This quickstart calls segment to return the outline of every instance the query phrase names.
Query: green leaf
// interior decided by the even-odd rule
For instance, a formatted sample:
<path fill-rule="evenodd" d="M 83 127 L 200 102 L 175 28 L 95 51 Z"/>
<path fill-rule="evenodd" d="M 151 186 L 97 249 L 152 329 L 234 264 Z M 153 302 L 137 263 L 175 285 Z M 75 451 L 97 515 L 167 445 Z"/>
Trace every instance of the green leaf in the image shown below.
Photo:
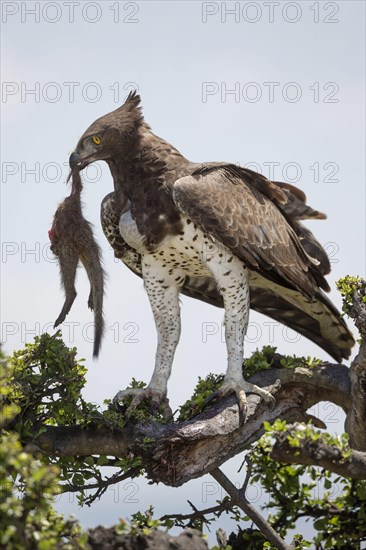
<path fill-rule="evenodd" d="M 329 490 L 330 489 L 332 488 L 332 483 L 327 477 L 324 481 L 324 485 L 325 489 Z"/>
<path fill-rule="evenodd" d="M 324 530 L 324 529 L 326 525 L 326 519 L 322 518 L 323 519 L 317 519 L 314 523 L 313 525 L 316 530 L 320 531 Z"/>

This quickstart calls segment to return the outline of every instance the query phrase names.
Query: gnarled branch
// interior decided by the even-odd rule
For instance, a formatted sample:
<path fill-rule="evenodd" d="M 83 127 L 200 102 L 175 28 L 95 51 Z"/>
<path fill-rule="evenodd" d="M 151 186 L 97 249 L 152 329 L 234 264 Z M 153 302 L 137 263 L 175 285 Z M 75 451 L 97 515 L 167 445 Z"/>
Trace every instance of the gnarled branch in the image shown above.
<path fill-rule="evenodd" d="M 351 406 L 347 415 L 345 428 L 349 435 L 351 447 L 360 451 L 366 451 L 366 432 L 365 428 L 366 422 L 366 302 L 366 281 L 362 279 L 353 279 L 350 284 L 346 277 L 346 286 L 349 285 L 353 290 L 346 299 L 344 307 L 348 314 L 353 319 L 358 330 L 361 336 L 361 344 L 357 355 L 354 359 L 351 366 L 349 375 L 351 383 Z M 346 294 L 343 290 L 343 295 L 347 295 L 348 288 Z M 342 281 L 340 281 L 340 287 L 342 287 Z"/>
<path fill-rule="evenodd" d="M 343 408 L 347 414 L 351 409 L 351 403 L 349 370 L 346 366 L 328 363 L 321 366 L 271 369 L 257 373 L 250 380 L 263 388 L 272 389 L 277 401 L 272 409 L 256 395 L 248 395 L 248 412 L 244 423 L 241 427 L 238 408 L 235 397 L 228 397 L 217 403 L 211 408 L 189 421 L 168 424 L 150 423 L 129 424 L 124 430 L 111 430 L 105 427 L 54 427 L 48 426 L 45 431 L 36 437 L 35 442 L 44 452 L 59 456 L 86 456 L 97 454 L 125 457 L 131 452 L 142 456 L 142 465 L 151 480 L 173 486 L 179 486 L 191 479 L 200 477 L 218 467 L 225 461 L 241 452 L 263 435 L 263 421 L 273 422 L 276 418 L 285 419 L 289 422 L 308 420 L 307 409 L 319 401 L 331 401 Z M 152 441 L 147 447 L 146 438 Z"/>

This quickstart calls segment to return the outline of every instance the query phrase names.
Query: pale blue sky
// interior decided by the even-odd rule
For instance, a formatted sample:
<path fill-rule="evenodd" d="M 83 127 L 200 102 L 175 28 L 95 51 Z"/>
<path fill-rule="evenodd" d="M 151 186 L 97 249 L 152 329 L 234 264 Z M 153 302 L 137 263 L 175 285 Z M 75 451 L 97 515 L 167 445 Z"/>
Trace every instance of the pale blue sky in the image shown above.
<path fill-rule="evenodd" d="M 74 2 L 74 21 L 70 22 L 70 7 L 64 2 L 2 2 L 2 227 L 2 339 L 8 352 L 32 339 L 31 330 L 41 331 L 57 317 L 63 301 L 56 264 L 48 250 L 48 232 L 54 211 L 66 193 L 67 160 L 80 135 L 94 119 L 116 108 L 134 85 L 141 94 L 145 117 L 157 134 L 172 142 L 183 154 L 194 161 L 225 160 L 243 164 L 256 163 L 267 177 L 272 162 L 275 179 L 292 181 L 306 192 L 310 205 L 329 214 L 326 221 L 308 224 L 332 255 L 331 298 L 341 304 L 333 282 L 346 273 L 365 274 L 364 71 L 364 3 L 360 1 L 334 2 L 113 2 Z M 111 176 L 102 162 L 98 168 L 89 168 L 84 195 L 86 217 L 94 223 L 108 276 L 105 311 L 108 329 L 99 361 L 92 361 L 92 344 L 87 341 L 87 324 L 94 320 L 86 305 L 89 288 L 81 268 L 77 278 L 78 297 L 62 331 L 67 343 L 77 346 L 89 369 L 85 398 L 100 404 L 128 384 L 132 376 L 148 381 L 152 371 L 155 351 L 155 329 L 142 282 L 112 256 L 99 225 L 99 204 L 112 187 Z M 182 335 L 169 386 L 169 396 L 174 409 L 189 397 L 199 375 L 226 370 L 226 353 L 219 329 L 223 316 L 222 311 L 182 297 Z M 188 497 L 198 506 L 212 506 L 219 494 L 203 500 L 202 491 L 211 480 L 208 476 L 178 489 L 150 486 L 138 479 L 137 503 L 124 498 L 135 490 L 133 486 L 122 487 L 116 504 L 112 491 L 99 503 L 81 512 L 65 498 L 59 508 L 82 517 L 85 524 L 111 523 L 153 503 L 158 514 L 185 509 Z M 272 328 L 280 352 L 315 355 L 328 360 L 327 354 L 312 344 L 277 325 Z M 252 313 L 245 354 L 272 341 L 268 319 Z M 202 338 L 205 322 L 218 327 L 217 335 Z M 237 480 L 234 466 L 240 463 L 240 456 L 224 468 Z M 329 427 L 342 432 L 341 415 L 337 413 L 337 422 Z M 240 10 L 230 16 L 228 9 Z M 73 338 L 70 323 L 75 323 Z"/>

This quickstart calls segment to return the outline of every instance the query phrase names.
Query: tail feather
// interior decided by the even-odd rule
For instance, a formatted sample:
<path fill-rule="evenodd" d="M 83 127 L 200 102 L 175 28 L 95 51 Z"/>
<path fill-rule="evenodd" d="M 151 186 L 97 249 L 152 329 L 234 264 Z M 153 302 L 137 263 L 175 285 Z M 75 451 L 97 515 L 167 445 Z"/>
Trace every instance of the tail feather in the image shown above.
<path fill-rule="evenodd" d="M 257 311 L 270 317 L 295 330 L 318 345 L 330 354 L 336 361 L 340 362 L 344 359 L 348 359 L 355 341 L 346 324 L 337 309 L 320 289 L 312 301 L 300 293 L 277 285 L 269 285 L 266 280 L 255 275 L 250 281 L 251 307 Z"/>
<path fill-rule="evenodd" d="M 348 358 L 355 341 L 346 324 L 337 309 L 321 290 L 312 301 L 299 293 L 269 282 L 255 273 L 250 280 L 250 298 L 251 308 L 287 326 L 312 341 L 323 349 L 338 362 Z M 218 307 L 223 307 L 223 300 L 213 279 L 187 277 L 182 291 L 185 295 L 201 300 Z"/>

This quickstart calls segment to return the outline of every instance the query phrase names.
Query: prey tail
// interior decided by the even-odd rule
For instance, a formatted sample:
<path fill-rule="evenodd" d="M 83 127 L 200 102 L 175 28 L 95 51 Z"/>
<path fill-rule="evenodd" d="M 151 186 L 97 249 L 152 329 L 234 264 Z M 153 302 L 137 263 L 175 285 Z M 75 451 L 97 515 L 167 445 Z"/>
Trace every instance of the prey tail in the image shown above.
<path fill-rule="evenodd" d="M 103 294 L 99 298 L 95 296 L 95 302 L 97 305 L 94 311 L 94 334 L 93 357 L 98 358 L 104 333 L 105 328 L 105 324 L 104 319 L 102 308 L 103 298 Z M 98 306 L 99 301 L 100 305 Z"/>
<path fill-rule="evenodd" d="M 91 289 L 88 303 L 94 312 L 94 334 L 93 357 L 97 358 L 99 354 L 104 333 L 105 326 L 103 312 L 104 284 L 105 276 L 101 261 L 101 252 L 99 246 L 93 239 L 92 245 L 88 247 L 88 250 L 84 250 L 81 260 L 86 270 L 89 280 Z"/>

